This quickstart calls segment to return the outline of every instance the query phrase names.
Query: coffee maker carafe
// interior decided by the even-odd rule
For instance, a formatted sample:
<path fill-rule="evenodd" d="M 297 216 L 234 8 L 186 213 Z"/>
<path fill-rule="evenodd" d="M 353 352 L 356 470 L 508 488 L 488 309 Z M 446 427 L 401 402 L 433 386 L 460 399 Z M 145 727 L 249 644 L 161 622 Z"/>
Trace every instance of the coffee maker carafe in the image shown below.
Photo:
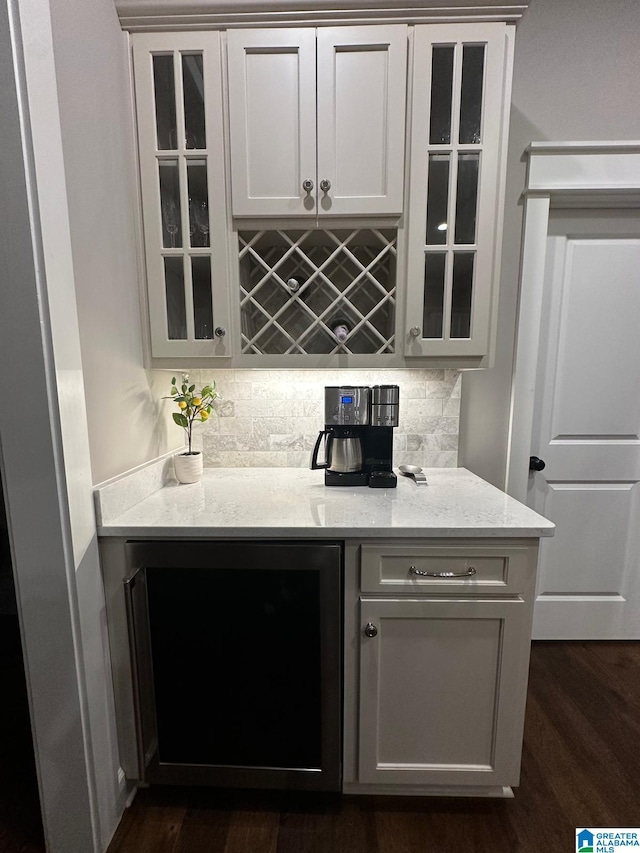
<path fill-rule="evenodd" d="M 320 432 L 311 456 L 310 468 L 325 470 L 325 485 L 364 486 L 387 488 L 397 486 L 397 479 L 392 470 L 393 428 L 398 424 L 399 386 L 334 386 L 325 388 L 325 429 Z M 324 462 L 317 460 L 323 439 L 325 443 Z"/>

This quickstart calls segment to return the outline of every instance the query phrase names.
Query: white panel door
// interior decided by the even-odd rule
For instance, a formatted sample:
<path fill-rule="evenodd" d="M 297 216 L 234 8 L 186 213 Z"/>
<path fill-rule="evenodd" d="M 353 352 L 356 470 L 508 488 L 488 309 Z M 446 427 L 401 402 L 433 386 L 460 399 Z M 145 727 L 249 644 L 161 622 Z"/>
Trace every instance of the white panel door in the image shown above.
<path fill-rule="evenodd" d="M 232 194 L 233 215 L 237 216 L 288 215 L 315 215 L 316 147 L 316 37 L 314 28 L 290 29 L 235 30 L 228 32 L 228 59 Z"/>
<path fill-rule="evenodd" d="M 531 453 L 547 463 L 543 471 L 529 474 L 528 503 L 557 524 L 555 538 L 541 542 L 534 638 L 640 639 L 640 373 L 640 231 L 637 217 L 620 220 L 584 213 L 577 216 L 552 219 L 548 246 L 542 326 L 545 337 L 540 344 Z"/>
<path fill-rule="evenodd" d="M 402 212 L 404 163 L 407 42 L 407 27 L 403 25 L 318 28 L 318 182 L 319 214 L 398 215 Z"/>

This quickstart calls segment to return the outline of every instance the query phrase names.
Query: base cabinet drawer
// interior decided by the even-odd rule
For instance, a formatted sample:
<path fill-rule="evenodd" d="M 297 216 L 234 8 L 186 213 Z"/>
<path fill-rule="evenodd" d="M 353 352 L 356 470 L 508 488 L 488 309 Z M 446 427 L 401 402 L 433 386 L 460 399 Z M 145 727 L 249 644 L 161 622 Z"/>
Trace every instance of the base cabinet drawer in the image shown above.
<path fill-rule="evenodd" d="M 419 595 L 434 593 L 474 595 L 483 593 L 508 594 L 522 593 L 536 568 L 529 560 L 530 549 L 526 547 L 468 546 L 455 546 L 368 545 L 361 545 L 361 589 L 363 593 L 404 593 Z"/>
<path fill-rule="evenodd" d="M 528 607 L 522 600 L 472 600 L 468 601 L 363 599 L 360 603 L 361 640 L 360 659 L 358 783 L 392 785 L 513 785 L 518 783 L 528 664 Z"/>

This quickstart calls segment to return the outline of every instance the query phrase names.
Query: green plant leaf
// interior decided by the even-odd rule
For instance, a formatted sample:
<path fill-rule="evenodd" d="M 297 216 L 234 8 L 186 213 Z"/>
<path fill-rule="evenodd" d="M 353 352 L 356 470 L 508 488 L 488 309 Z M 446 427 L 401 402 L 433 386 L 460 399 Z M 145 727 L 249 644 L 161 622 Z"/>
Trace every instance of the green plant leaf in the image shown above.
<path fill-rule="evenodd" d="M 188 427 L 188 423 L 187 419 L 183 414 L 179 413 L 173 413 L 173 419 L 176 424 L 181 427 L 186 428 Z"/>
<path fill-rule="evenodd" d="M 175 386 L 176 384 L 176 379 L 174 376 L 171 381 L 172 386 Z"/>
<path fill-rule="evenodd" d="M 178 394 L 178 391 L 176 387 L 174 385 L 171 389 L 171 395 L 175 395 L 174 396 Z"/>
<path fill-rule="evenodd" d="M 194 384 L 189 387 L 189 392 L 192 393 L 194 392 L 196 386 Z"/>
<path fill-rule="evenodd" d="M 188 387 L 186 384 L 182 384 L 181 389 L 183 393 L 186 393 L 188 389 Z"/>

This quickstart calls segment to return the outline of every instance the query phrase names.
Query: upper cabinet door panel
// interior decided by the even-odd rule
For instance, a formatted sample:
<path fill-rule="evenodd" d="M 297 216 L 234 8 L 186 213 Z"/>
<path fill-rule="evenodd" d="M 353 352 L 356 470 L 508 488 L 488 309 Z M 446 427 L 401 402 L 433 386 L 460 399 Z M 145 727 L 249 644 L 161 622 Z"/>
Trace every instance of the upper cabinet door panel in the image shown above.
<path fill-rule="evenodd" d="M 233 214 L 239 216 L 282 215 L 316 215 L 314 193 L 305 191 L 304 181 L 316 181 L 316 129 L 315 84 L 316 46 L 314 29 L 265 29 L 261 30 L 236 30 L 228 32 L 229 95 Z"/>
<path fill-rule="evenodd" d="M 406 25 L 268 30 L 237 30 L 228 32 L 229 98 L 233 216 L 398 215 L 402 213 L 406 95 L 407 31 Z"/>
<path fill-rule="evenodd" d="M 318 68 L 317 91 L 318 115 L 318 195 L 319 213 L 346 215 L 398 215 L 402 212 L 404 159 L 407 45 L 407 27 L 403 25 L 329 28 L 318 28 Z"/>
<path fill-rule="evenodd" d="M 144 238 L 151 351 L 154 357 L 230 357 L 231 351 L 227 281 L 228 273 L 222 96 L 222 58 L 219 32 L 147 33 L 132 36 L 132 44 Z"/>
<path fill-rule="evenodd" d="M 502 23 L 416 26 L 414 38 L 413 88 L 408 241 L 405 356 L 487 356 L 491 345 L 491 326 L 495 313 L 502 229 L 502 206 L 513 40 L 512 31 Z"/>

